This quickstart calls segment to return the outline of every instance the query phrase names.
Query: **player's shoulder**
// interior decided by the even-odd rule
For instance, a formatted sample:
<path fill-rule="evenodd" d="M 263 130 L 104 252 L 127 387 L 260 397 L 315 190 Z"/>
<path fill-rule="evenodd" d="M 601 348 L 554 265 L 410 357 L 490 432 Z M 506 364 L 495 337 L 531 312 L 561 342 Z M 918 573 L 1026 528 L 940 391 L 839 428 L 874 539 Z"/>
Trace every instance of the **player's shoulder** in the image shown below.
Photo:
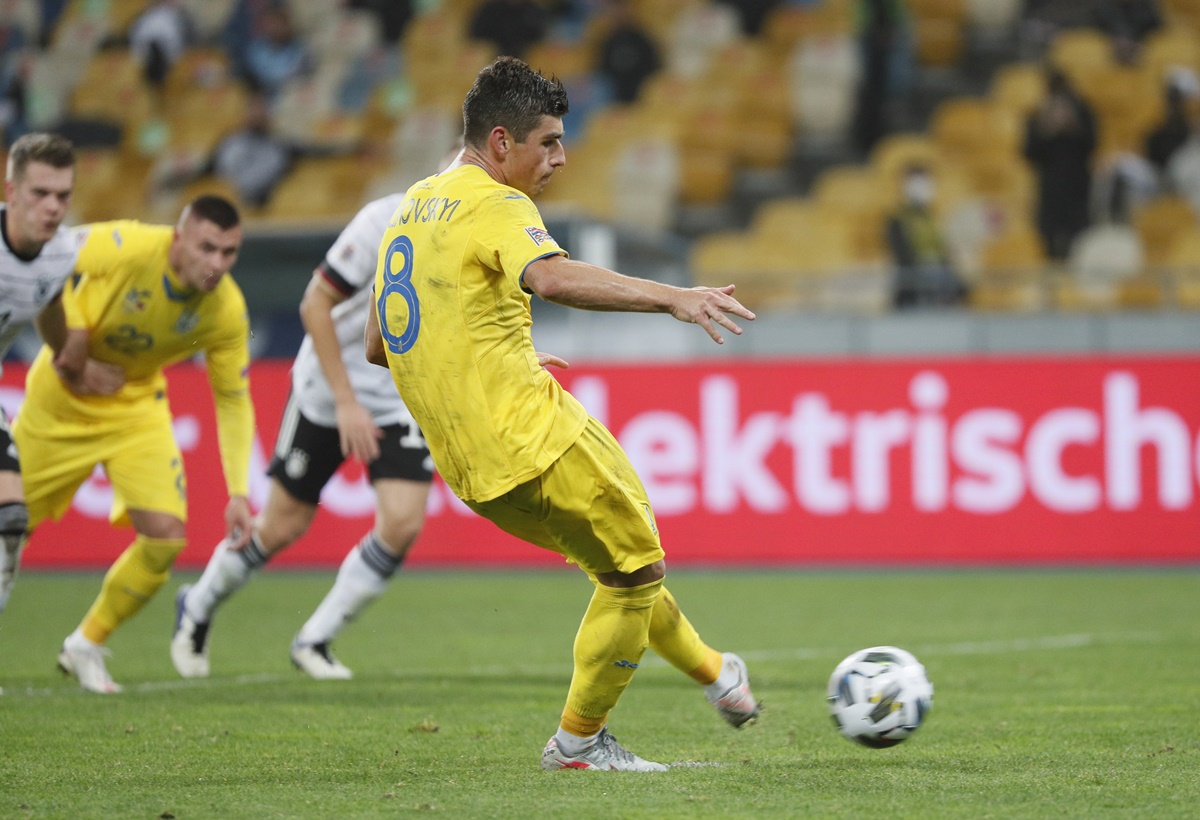
<path fill-rule="evenodd" d="M 119 253 L 133 255 L 147 251 L 155 251 L 170 243 L 173 230 L 171 226 L 151 224 L 132 219 L 126 219 L 86 224 L 73 229 L 77 247 L 90 247 L 105 246 Z"/>

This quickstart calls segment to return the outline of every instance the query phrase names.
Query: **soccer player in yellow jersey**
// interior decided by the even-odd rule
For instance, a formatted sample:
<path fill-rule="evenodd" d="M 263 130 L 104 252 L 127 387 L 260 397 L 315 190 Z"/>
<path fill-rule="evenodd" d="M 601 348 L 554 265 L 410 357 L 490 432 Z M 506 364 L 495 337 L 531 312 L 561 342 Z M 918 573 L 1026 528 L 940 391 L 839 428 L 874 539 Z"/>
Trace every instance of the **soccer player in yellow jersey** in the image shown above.
<path fill-rule="evenodd" d="M 630 277 L 570 259 L 547 232 L 532 200 L 565 162 L 562 119 L 568 102 L 560 81 L 545 78 L 514 57 L 501 57 L 480 72 L 464 103 L 464 149 L 451 167 L 410 187 L 384 235 L 375 283 L 376 310 L 367 323 L 368 359 L 387 364 L 403 398 L 424 433 L 435 462 L 446 482 L 470 507 L 505 530 L 536 545 L 559 552 L 590 575 L 595 590 L 574 642 L 574 673 L 559 728 L 543 750 L 542 767 L 662 772 L 667 766 L 642 759 L 620 746 L 606 729 L 608 718 L 648 646 L 697 681 L 722 717 L 736 727 L 757 718 L 759 707 L 749 688 L 745 664 L 733 653 L 720 653 L 704 644 L 664 586 L 664 555 L 647 495 L 628 459 L 612 435 L 544 370 L 531 340 L 530 295 L 578 308 L 668 313 L 680 320 L 699 324 L 720 344 L 722 331 L 742 332 L 729 314 L 752 320 L 754 315 L 731 296 L 734 287 L 685 289 Z"/>
<path fill-rule="evenodd" d="M 225 518 L 231 541 L 248 538 L 252 521 L 247 495 L 254 417 L 249 391 L 249 326 L 243 294 L 227 273 L 236 261 L 243 236 L 235 206 L 219 197 L 201 196 L 185 208 L 176 227 L 122 221 L 93 224 L 81 229 L 77 280 L 63 294 L 68 338 L 57 360 L 43 347 L 28 373 L 26 398 L 13 429 L 20 454 L 31 528 L 46 519 L 62 517 L 80 484 L 102 463 L 114 490 L 113 524 L 132 524 L 137 536 L 106 574 L 100 593 L 78 628 L 65 640 L 57 662 L 86 689 L 107 694 L 119 690 L 106 669 L 104 645 L 112 632 L 141 608 L 166 581 L 174 559 L 185 545 L 186 487 L 182 457 L 173 435 L 163 367 L 203 352 L 217 412 L 219 446 L 229 497 Z M 79 396 L 66 389 L 55 368 L 77 368 L 85 356 L 122 367 L 127 381 L 112 397 Z"/>

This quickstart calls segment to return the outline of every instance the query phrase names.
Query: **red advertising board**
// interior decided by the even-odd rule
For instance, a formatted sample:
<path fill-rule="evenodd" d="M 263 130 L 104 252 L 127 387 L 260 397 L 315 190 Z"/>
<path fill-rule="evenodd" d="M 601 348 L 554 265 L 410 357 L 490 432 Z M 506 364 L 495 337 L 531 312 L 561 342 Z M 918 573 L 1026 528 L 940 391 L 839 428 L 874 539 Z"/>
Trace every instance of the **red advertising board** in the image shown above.
<path fill-rule="evenodd" d="M 787 360 L 574 367 L 559 374 L 564 384 L 617 435 L 648 487 L 671 565 L 1084 563 L 1195 562 L 1200 554 L 1200 356 L 1139 358 L 1097 357 L 807 362 Z M 187 364 L 169 372 L 176 431 L 187 465 L 190 500 L 189 545 L 179 565 L 200 567 L 221 536 L 225 498 L 210 397 L 203 369 Z M 473 515 L 438 481 L 431 496 L 427 528 L 410 556 L 411 563 L 430 565 L 555 565 L 560 558 L 516 541 Z M 27 551 L 26 566 L 89 566 L 107 564 L 128 543 L 130 532 L 110 530 L 106 518 L 111 491 L 100 473 L 82 487 L 65 519 L 41 526 Z M 347 464 L 325 491 L 321 511 L 308 535 L 275 561 L 282 565 L 334 565 L 372 524 L 373 496 L 359 464 Z M 251 372 L 259 425 L 252 468 L 252 502 L 261 506 L 268 486 L 263 475 L 289 387 L 288 362 L 260 361 Z M 19 404 L 24 370 L 14 364 L 5 369 L 0 399 L 11 415 Z"/>

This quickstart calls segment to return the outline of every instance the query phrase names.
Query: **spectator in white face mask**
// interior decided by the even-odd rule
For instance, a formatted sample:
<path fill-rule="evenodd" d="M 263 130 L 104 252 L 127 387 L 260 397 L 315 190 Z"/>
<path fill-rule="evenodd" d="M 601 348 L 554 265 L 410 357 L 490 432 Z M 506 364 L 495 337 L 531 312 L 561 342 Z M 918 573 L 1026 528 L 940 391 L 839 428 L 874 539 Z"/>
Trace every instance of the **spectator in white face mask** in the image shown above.
<path fill-rule="evenodd" d="M 922 164 L 912 164 L 905 169 L 902 182 L 902 204 L 889 220 L 887 231 L 888 243 L 895 266 L 892 304 L 897 308 L 953 305 L 963 301 L 968 291 L 953 269 L 943 238 L 932 209 L 936 191 L 935 181 L 928 167 Z"/>

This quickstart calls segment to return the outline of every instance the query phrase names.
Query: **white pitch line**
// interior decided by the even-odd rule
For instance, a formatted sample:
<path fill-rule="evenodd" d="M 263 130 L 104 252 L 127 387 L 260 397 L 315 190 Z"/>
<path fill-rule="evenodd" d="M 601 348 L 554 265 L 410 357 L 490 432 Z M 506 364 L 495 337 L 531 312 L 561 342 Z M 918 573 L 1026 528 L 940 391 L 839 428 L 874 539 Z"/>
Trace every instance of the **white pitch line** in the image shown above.
<path fill-rule="evenodd" d="M 1137 632 L 1087 633 L 939 644 L 915 644 L 911 650 L 919 656 L 1007 654 L 1034 651 L 1074 649 L 1100 645 L 1157 643 L 1165 639 L 1164 633 L 1149 631 Z M 235 686 L 271 685 L 301 679 L 298 674 L 258 673 L 225 677 L 219 676 L 202 679 L 151 681 L 124 686 L 124 693 L 160 692 Z M 565 663 L 535 667 L 503 665 L 469 666 L 455 671 L 445 670 L 446 675 L 462 674 L 476 676 L 501 678 L 516 675 L 570 675 L 570 668 Z M 841 650 L 801 647 L 789 649 L 754 650 L 738 652 L 743 659 L 754 662 L 804 661 L 837 658 Z M 11 687 L 7 692 L 0 687 L 0 696 L 17 696 L 40 697 L 61 695 L 88 694 L 77 688 L 33 688 L 16 689 Z M 670 665 L 657 655 L 652 655 L 642 659 L 641 668 L 665 668 Z M 407 677 L 404 669 L 387 673 L 399 680 Z"/>

